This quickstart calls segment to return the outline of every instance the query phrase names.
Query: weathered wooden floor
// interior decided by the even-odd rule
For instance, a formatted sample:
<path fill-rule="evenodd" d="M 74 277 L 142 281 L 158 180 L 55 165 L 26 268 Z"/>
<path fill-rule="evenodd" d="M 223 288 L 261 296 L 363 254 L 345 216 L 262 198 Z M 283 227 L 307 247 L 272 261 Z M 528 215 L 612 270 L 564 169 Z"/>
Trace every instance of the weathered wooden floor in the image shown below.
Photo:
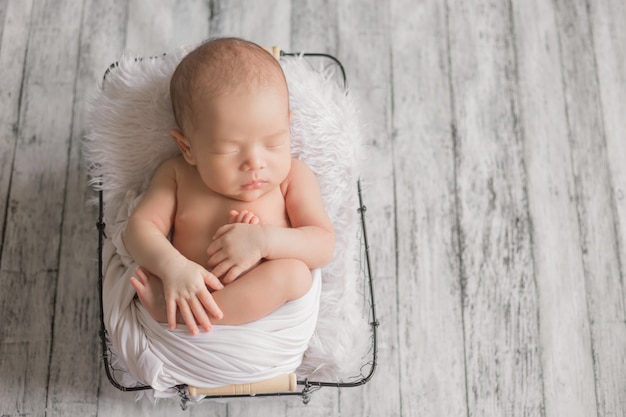
<path fill-rule="evenodd" d="M 626 3 L 622 0 L 386 0 L 274 0 L 261 2 L 249 0 L 0 0 L 0 416 L 238 415 L 445 416 L 626 416 L 626 317 L 624 277 L 626 265 Z M 351 91 L 359 98 L 368 134 L 368 164 L 363 173 L 380 325 L 380 366 L 371 384 L 350 390 L 322 389 L 306 407 L 297 400 L 281 400 L 205 403 L 183 413 L 176 402 L 134 402 L 134 395 L 116 391 L 106 380 L 99 360 L 96 275 L 95 210 L 85 204 L 90 196 L 81 151 L 88 97 L 95 92 L 104 69 L 125 50 L 146 57 L 211 36 L 229 34 L 294 51 L 321 51 L 336 55 L 346 65 Z"/>

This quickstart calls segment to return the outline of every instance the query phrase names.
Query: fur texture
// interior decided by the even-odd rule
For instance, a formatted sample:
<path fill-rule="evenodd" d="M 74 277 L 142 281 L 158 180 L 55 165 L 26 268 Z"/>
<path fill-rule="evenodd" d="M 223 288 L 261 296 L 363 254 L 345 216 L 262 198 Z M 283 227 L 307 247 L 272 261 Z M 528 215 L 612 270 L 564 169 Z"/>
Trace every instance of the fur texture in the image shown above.
<path fill-rule="evenodd" d="M 336 231 L 336 248 L 333 262 L 323 269 L 323 283 L 318 324 L 298 373 L 300 378 L 336 382 L 358 375 L 369 347 L 370 336 L 362 293 L 357 287 L 363 285 L 360 263 L 358 203 L 356 187 L 362 142 L 361 126 L 355 104 L 349 95 L 336 85 L 330 72 L 314 71 L 303 58 L 283 58 L 281 63 L 288 81 L 292 114 L 292 154 L 312 167 L 320 183 L 324 203 Z M 179 151 L 168 133 L 175 125 L 169 95 L 169 78 L 186 51 L 180 50 L 162 57 L 139 60 L 123 57 L 107 76 L 99 93 L 91 102 L 89 134 L 85 138 L 85 150 L 93 187 L 104 190 L 104 216 L 106 224 L 112 224 L 124 201 L 127 191 L 143 192 L 157 166 L 165 159 Z"/>

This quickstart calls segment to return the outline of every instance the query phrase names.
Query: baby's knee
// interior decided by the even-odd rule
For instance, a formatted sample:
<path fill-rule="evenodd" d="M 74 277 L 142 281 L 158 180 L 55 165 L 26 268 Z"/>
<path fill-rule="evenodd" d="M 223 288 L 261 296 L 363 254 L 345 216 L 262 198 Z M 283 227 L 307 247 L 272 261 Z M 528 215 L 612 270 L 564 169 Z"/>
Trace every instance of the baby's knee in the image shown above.
<path fill-rule="evenodd" d="M 312 278 L 311 271 L 305 263 L 296 259 L 285 260 L 285 274 L 283 275 L 286 281 L 285 284 L 289 290 L 289 300 L 294 300 L 303 296 L 310 290 L 312 283 Z"/>

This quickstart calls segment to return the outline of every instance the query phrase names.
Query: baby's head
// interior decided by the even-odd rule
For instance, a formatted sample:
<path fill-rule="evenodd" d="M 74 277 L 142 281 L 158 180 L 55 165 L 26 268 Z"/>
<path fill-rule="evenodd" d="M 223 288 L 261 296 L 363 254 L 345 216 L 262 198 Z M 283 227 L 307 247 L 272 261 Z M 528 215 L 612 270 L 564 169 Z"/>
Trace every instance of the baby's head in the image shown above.
<path fill-rule="evenodd" d="M 230 94 L 237 91 L 244 91 L 264 87 L 268 87 L 283 91 L 288 99 L 287 87 L 285 77 L 281 67 L 275 58 L 263 48 L 251 42 L 236 38 L 219 38 L 207 41 L 191 52 L 180 62 L 171 79 L 170 86 L 170 92 L 175 119 L 180 130 L 185 133 L 195 127 L 196 118 L 203 116 L 198 113 L 199 108 L 206 100 L 217 99 L 226 94 Z"/>
<path fill-rule="evenodd" d="M 287 84 L 281 67 L 274 57 L 258 45 L 237 38 L 222 38 L 206 42 L 190 53 L 183 59 L 173 74 L 170 84 L 172 104 L 178 128 L 171 132 L 187 162 L 196 166 L 205 184 L 218 193 L 245 200 L 253 199 L 264 193 L 270 185 L 280 184 L 288 174 L 291 163 L 289 125 L 290 116 Z M 244 191 L 240 196 L 233 189 L 238 187 Z"/>

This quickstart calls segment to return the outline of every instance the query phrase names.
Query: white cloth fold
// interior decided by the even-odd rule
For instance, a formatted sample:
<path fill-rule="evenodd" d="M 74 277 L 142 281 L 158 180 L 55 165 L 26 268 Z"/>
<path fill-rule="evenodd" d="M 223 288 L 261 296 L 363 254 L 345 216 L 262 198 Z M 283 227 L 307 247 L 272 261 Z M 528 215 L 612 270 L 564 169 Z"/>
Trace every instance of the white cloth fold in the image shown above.
<path fill-rule="evenodd" d="M 239 383 L 255 382 L 282 374 L 295 372 L 300 364 L 316 325 L 321 287 L 321 270 L 312 270 L 313 283 L 309 292 L 299 299 L 287 303 L 269 315 L 257 321 L 239 326 L 215 325 L 212 331 L 192 336 L 185 325 L 180 325 L 174 330 L 170 330 L 167 325 L 155 321 L 136 298 L 130 279 L 137 266 L 125 253 L 121 237 L 122 224 L 118 224 L 111 231 L 111 238 L 105 242 L 103 253 L 105 267 L 103 287 L 104 318 L 113 350 L 137 381 L 151 386 L 156 391 L 167 393 L 174 385 L 185 384 L 202 387 L 213 387 Z"/>

